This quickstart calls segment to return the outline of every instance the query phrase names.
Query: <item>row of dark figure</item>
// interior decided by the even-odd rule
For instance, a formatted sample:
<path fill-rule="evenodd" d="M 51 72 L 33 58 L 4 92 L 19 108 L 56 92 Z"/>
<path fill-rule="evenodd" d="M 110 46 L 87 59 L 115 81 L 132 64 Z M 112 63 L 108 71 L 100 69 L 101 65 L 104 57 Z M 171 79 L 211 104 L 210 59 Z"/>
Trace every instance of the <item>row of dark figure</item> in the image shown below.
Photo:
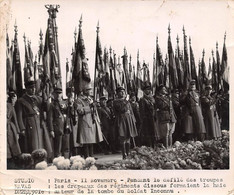
<path fill-rule="evenodd" d="M 116 91 L 116 97 L 113 101 L 104 96 L 99 98 L 99 103 L 95 102 L 91 97 L 92 88 L 90 84 L 84 85 L 82 93 L 75 98 L 74 92 L 71 88 L 67 89 L 68 100 L 62 100 L 62 88 L 55 88 L 53 94 L 53 98 L 42 97 L 35 95 L 35 82 L 30 81 L 25 84 L 26 90 L 24 95 L 18 99 L 13 91 L 9 92 L 7 106 L 7 150 L 8 168 L 14 167 L 14 159 L 19 158 L 22 153 L 31 153 L 38 149 L 46 149 L 49 161 L 55 157 L 62 156 L 66 158 L 79 154 L 85 157 L 93 156 L 94 144 L 97 144 L 105 154 L 118 152 L 121 148 L 123 159 L 129 154 L 130 146 L 134 147 L 143 145 L 154 147 L 161 143 L 167 148 L 171 147 L 175 140 L 183 141 L 193 139 L 202 141 L 205 139 L 218 139 L 221 135 L 221 127 L 216 105 L 221 103 L 222 109 L 221 115 L 223 129 L 229 129 L 229 100 L 228 93 L 222 96 L 222 102 L 219 96 L 212 94 L 212 88 L 210 85 L 206 86 L 204 95 L 200 96 L 196 89 L 195 81 L 191 81 L 189 89 L 185 92 L 175 91 L 170 95 L 164 86 L 160 86 L 157 90 L 157 95 L 153 97 L 150 83 L 145 84 L 143 89 L 144 95 L 137 102 L 135 94 L 130 94 L 129 100 L 127 100 L 124 87 L 118 87 Z"/>

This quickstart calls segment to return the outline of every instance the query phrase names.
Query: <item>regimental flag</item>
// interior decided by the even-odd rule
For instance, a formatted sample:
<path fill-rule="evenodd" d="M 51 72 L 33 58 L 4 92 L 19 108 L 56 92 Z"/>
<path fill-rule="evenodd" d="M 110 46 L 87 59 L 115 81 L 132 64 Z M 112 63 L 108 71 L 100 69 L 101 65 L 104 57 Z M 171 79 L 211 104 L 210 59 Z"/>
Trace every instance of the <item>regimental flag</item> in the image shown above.
<path fill-rule="evenodd" d="M 136 88 L 137 92 L 135 93 L 137 93 L 137 97 L 138 99 L 142 97 L 143 95 L 142 89 L 143 85 L 142 75 L 142 71 L 139 59 L 139 51 L 138 49 L 137 58 L 137 66 L 136 81 Z"/>
<path fill-rule="evenodd" d="M 190 67 L 189 64 L 188 50 L 187 47 L 187 35 L 185 34 L 185 30 L 183 26 L 184 42 L 184 60 L 183 64 L 184 68 L 183 66 L 184 72 L 184 89 L 187 89 L 189 85 L 191 78 L 191 73 L 189 67 Z"/>
<path fill-rule="evenodd" d="M 203 54 L 201 64 L 201 68 L 200 72 L 201 70 L 201 76 L 200 74 L 201 80 L 201 89 L 200 87 L 201 92 L 205 89 L 205 85 L 206 86 L 208 81 L 206 67 L 204 58 L 205 54 L 205 50 L 203 48 Z"/>
<path fill-rule="evenodd" d="M 174 89 L 178 89 L 179 87 L 177 71 L 176 64 L 174 56 L 174 54 L 171 41 L 170 32 L 171 28 L 170 30 L 170 26 L 169 24 L 168 31 L 168 47 L 169 63 L 169 80 L 170 84 L 169 86 L 170 90 Z"/>
<path fill-rule="evenodd" d="M 21 97 L 23 94 L 23 90 L 22 73 L 20 57 L 20 53 L 19 50 L 17 34 L 18 35 L 17 25 L 15 23 L 15 32 L 14 43 L 13 60 L 12 70 L 13 84 L 13 90 L 15 90 L 17 95 L 17 97 Z"/>
<path fill-rule="evenodd" d="M 79 22 L 79 31 L 78 38 L 75 51 L 76 51 L 73 74 L 72 78 L 74 86 L 75 92 L 77 95 L 82 91 L 84 86 L 88 84 L 91 80 L 88 65 L 86 55 L 84 42 L 82 32 L 82 15 Z"/>
<path fill-rule="evenodd" d="M 152 81 L 152 91 L 154 95 L 156 91 L 157 78 L 157 74 L 156 70 L 157 66 L 156 68 L 156 63 L 155 52 L 153 55 L 153 66 Z"/>
<path fill-rule="evenodd" d="M 181 57 L 179 45 L 179 38 L 177 34 L 177 49 L 175 53 L 175 60 L 177 69 L 178 81 L 179 85 L 179 89 L 183 89 L 184 83 L 183 85 L 184 81 L 184 72 L 181 60 Z"/>
<path fill-rule="evenodd" d="M 198 86 L 197 86 L 199 91 L 201 92 L 202 90 L 203 85 L 202 82 L 202 73 L 201 62 L 199 58 L 198 67 Z"/>
<path fill-rule="evenodd" d="M 221 66 L 220 57 L 218 49 L 218 41 L 216 44 L 216 57 L 217 71 L 217 77 L 218 83 L 217 92 L 221 90 L 222 90 L 222 86 L 221 71 Z"/>
<path fill-rule="evenodd" d="M 127 92 L 127 85 L 124 71 L 122 67 L 122 64 L 120 62 L 120 57 L 118 57 L 118 63 L 116 63 L 116 54 L 114 54 L 114 64 L 116 75 L 117 87 L 119 86 L 124 87 L 126 92 Z"/>
<path fill-rule="evenodd" d="M 12 80 L 12 53 L 10 48 L 9 39 L 8 33 L 6 33 L 6 77 L 7 93 L 10 90 L 12 90 L 11 82 Z"/>
<path fill-rule="evenodd" d="M 109 63 L 110 77 L 108 88 L 108 96 L 109 98 L 113 98 L 114 100 L 115 96 L 116 88 L 116 82 L 117 84 L 116 80 L 115 67 L 112 56 L 112 50 L 110 46 L 110 59 L 111 60 L 107 61 L 105 60 L 108 65 L 108 61 Z M 105 59 L 109 57 L 107 55 Z"/>
<path fill-rule="evenodd" d="M 143 82 L 145 83 L 146 82 L 150 82 L 149 68 L 149 65 L 144 62 L 143 63 Z"/>
<path fill-rule="evenodd" d="M 43 58 L 44 52 L 43 47 L 44 49 L 43 42 L 43 34 L 41 28 L 40 31 L 39 35 L 40 39 L 39 44 L 38 59 L 38 70 L 39 78 L 42 79 L 43 75 L 43 70 L 44 72 L 43 67 Z"/>
<path fill-rule="evenodd" d="M 211 62 L 211 58 L 209 58 L 209 62 L 208 71 L 207 78 L 210 83 L 212 79 L 212 69 Z"/>
<path fill-rule="evenodd" d="M 70 76 L 71 72 L 71 67 L 69 66 L 69 62 L 67 57 L 66 62 L 66 89 L 69 88 L 73 87 L 72 86 L 71 75 Z"/>
<path fill-rule="evenodd" d="M 124 55 L 122 57 L 123 64 L 124 76 L 126 80 L 126 89 L 128 90 L 126 90 L 128 94 L 130 93 L 129 84 L 130 86 L 129 79 L 129 73 L 128 68 L 129 70 L 128 65 L 128 57 L 126 48 L 124 46 Z"/>
<path fill-rule="evenodd" d="M 51 93 L 53 90 L 53 84 L 54 80 L 53 75 L 53 69 L 51 72 L 51 62 L 50 47 L 52 47 L 53 41 L 53 37 L 51 27 L 51 19 L 49 16 L 47 24 L 47 28 L 45 38 L 44 51 L 42 52 L 43 58 L 43 68 L 42 85 L 42 89 L 44 96 L 46 96 L 48 98 L 50 97 Z M 43 47 L 42 45 L 41 47 Z"/>
<path fill-rule="evenodd" d="M 103 62 L 104 76 L 104 86 L 108 93 L 109 95 L 110 83 L 110 69 L 109 65 L 110 65 L 109 59 L 109 55 L 107 50 L 108 49 L 104 48 Z"/>
<path fill-rule="evenodd" d="M 196 69 L 195 60 L 192 47 L 191 42 L 191 38 L 189 38 L 190 52 L 190 60 L 191 74 L 191 79 L 195 80 L 196 81 L 196 85 L 198 88 L 197 70 L 196 72 Z"/>
<path fill-rule="evenodd" d="M 97 97 L 100 97 L 104 95 L 104 90 L 107 91 L 103 88 L 105 88 L 105 78 L 104 65 L 103 61 L 102 52 L 101 44 L 99 36 L 99 23 L 98 21 L 97 30 L 96 47 L 95 65 L 94 83 L 94 99 L 97 99 Z"/>
<path fill-rule="evenodd" d="M 153 86 L 155 85 L 156 90 L 152 92 L 154 93 L 152 94 L 155 94 L 155 92 L 159 86 L 163 84 L 164 84 L 164 64 L 161 51 L 160 47 L 158 43 L 158 36 L 156 39 L 156 58 L 154 62 L 155 69 L 155 73 L 152 73 L 156 75 L 152 78 L 156 80 L 154 81 L 153 81 L 153 85 L 151 86 L 155 87 Z M 154 82 L 156 83 L 154 85 Z M 153 91 L 154 89 L 153 87 Z"/>
<path fill-rule="evenodd" d="M 59 55 L 58 38 L 57 28 L 56 21 L 56 14 L 58 11 L 59 6 L 57 5 L 47 5 L 45 6 L 48 10 L 49 16 L 47 26 L 46 38 L 45 41 L 44 58 L 45 68 L 48 70 L 44 70 L 45 72 L 45 80 L 50 80 L 51 86 L 50 92 L 54 90 L 52 89 L 58 86 L 62 86 L 61 74 L 60 61 Z M 48 78 L 47 77 L 47 73 L 49 73 Z"/>
<path fill-rule="evenodd" d="M 212 67 L 212 81 L 211 79 L 212 83 L 212 87 L 217 93 L 218 91 L 218 81 L 217 70 L 217 66 L 214 55 L 214 51 L 212 49 L 212 60 L 213 58 Z"/>
<path fill-rule="evenodd" d="M 34 70 L 33 66 L 34 68 L 33 62 L 31 58 L 33 56 L 32 51 L 30 51 L 31 49 L 29 47 L 30 43 L 28 41 L 28 46 L 26 42 L 26 37 L 24 33 L 24 37 L 25 51 L 25 57 L 24 72 L 24 82 L 30 81 L 34 81 L 34 72 L 33 68 Z"/>
<path fill-rule="evenodd" d="M 36 83 L 36 94 L 38 94 L 39 95 L 41 91 L 41 79 L 39 77 L 39 71 L 37 59 L 37 55 L 35 56 L 34 67 L 34 80 Z"/>
<path fill-rule="evenodd" d="M 170 83 L 169 78 L 169 62 L 167 53 L 165 57 L 164 68 L 164 86 L 168 88 L 171 87 L 168 85 L 170 85 L 169 81 Z"/>
<path fill-rule="evenodd" d="M 129 61 L 129 94 L 136 91 L 135 80 L 135 68 L 132 64 L 131 61 L 131 56 L 130 54 Z"/>
<path fill-rule="evenodd" d="M 223 83 L 224 91 L 228 91 L 229 89 L 229 67 L 227 63 L 227 59 L 228 59 L 227 55 L 226 42 L 225 44 L 226 38 L 226 32 L 224 36 L 223 51 L 222 56 L 221 69 L 221 73 L 223 81 Z"/>

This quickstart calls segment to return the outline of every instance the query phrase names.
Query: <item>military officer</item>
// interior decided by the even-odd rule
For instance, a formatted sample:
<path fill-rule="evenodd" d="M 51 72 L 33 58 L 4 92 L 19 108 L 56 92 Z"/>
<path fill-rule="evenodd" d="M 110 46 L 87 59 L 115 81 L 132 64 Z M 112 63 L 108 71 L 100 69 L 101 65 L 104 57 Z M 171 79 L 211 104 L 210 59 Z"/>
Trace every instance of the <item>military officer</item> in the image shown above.
<path fill-rule="evenodd" d="M 189 90 L 183 94 L 182 101 L 184 101 L 185 104 L 187 108 L 188 112 L 187 114 L 191 117 L 192 123 L 193 124 L 189 127 L 193 128 L 190 130 L 188 129 L 185 131 L 190 132 L 190 134 L 193 134 L 193 138 L 198 140 L 203 141 L 205 137 L 206 130 L 205 127 L 202 113 L 201 109 L 201 105 L 199 93 L 196 90 L 196 82 L 195 80 L 191 80 L 189 88 Z"/>
<path fill-rule="evenodd" d="M 21 149 L 23 153 L 30 153 L 35 150 L 38 149 L 42 149 L 42 148 L 46 149 L 46 150 L 49 155 L 52 151 L 49 135 L 46 129 L 41 127 L 41 112 L 46 109 L 46 104 L 43 102 L 41 97 L 35 95 L 35 82 L 33 81 L 27 81 L 25 82 L 26 92 L 22 97 L 17 100 L 16 105 L 16 110 L 18 122 L 20 130 L 20 132 L 24 135 Z"/>
<path fill-rule="evenodd" d="M 221 137 L 221 129 L 220 125 L 219 118 L 216 108 L 216 103 L 218 99 L 211 95 L 212 90 L 212 86 L 211 85 L 207 85 L 205 88 L 205 92 L 204 96 L 202 96 L 201 100 L 202 108 L 204 119 L 204 121 L 206 129 L 206 133 L 207 139 L 216 139 L 220 137 Z"/>
<path fill-rule="evenodd" d="M 104 140 L 103 145 L 104 154 L 109 154 L 114 148 L 113 143 L 114 145 L 113 139 L 113 135 L 111 134 L 115 133 L 113 131 L 112 118 L 110 109 L 108 108 L 106 104 L 107 98 L 104 96 L 103 96 L 99 98 L 100 104 L 100 105 L 98 108 L 98 113 L 100 120 L 101 124 L 101 128 L 106 140 Z"/>
<path fill-rule="evenodd" d="M 164 140 L 164 144 L 166 148 L 171 147 L 173 142 L 172 136 L 175 130 L 176 117 L 175 114 L 172 103 L 172 100 L 170 96 L 168 95 L 166 87 L 165 88 L 162 84 L 158 89 L 159 93 L 160 94 L 156 95 L 156 107 L 159 125 L 160 133 L 161 138 Z"/>
<path fill-rule="evenodd" d="M 156 122 L 155 101 L 155 100 L 152 94 L 151 87 L 151 83 L 147 82 L 144 85 L 143 90 L 144 94 L 142 98 L 139 101 L 140 114 L 141 122 L 141 126 L 140 130 L 141 130 L 140 136 L 141 140 L 141 145 L 145 145 L 150 147 L 154 147 L 156 140 L 159 140 L 159 136 Z"/>
<path fill-rule="evenodd" d="M 49 126 L 50 134 L 54 139 L 54 156 L 57 157 L 63 155 L 64 155 L 65 158 L 69 158 L 69 144 L 70 128 L 66 122 L 66 104 L 64 100 L 63 102 L 62 95 L 62 88 L 57 86 L 54 90 L 53 95 L 54 98 L 51 103 L 48 114 L 48 122 Z"/>
<path fill-rule="evenodd" d="M 136 124 L 138 135 L 140 135 L 141 119 L 139 108 L 139 104 L 136 100 L 136 94 L 133 92 L 132 92 L 129 97 L 130 98 L 129 101 L 132 107 L 133 112 L 136 120 Z M 137 136 L 136 139 L 136 145 L 140 146 L 140 136 Z"/>
<path fill-rule="evenodd" d="M 19 128 L 17 119 L 14 106 L 17 99 L 17 97 L 14 91 L 9 91 L 8 95 L 7 106 L 7 167 L 8 169 L 15 168 L 16 166 L 16 158 L 18 158 L 21 153 L 21 151 L 18 140 L 19 138 L 20 130 Z"/>
<path fill-rule="evenodd" d="M 77 156 L 75 155 L 81 154 L 80 148 L 81 150 L 82 145 L 77 142 L 78 124 L 78 115 L 77 111 L 76 104 L 74 104 L 75 98 L 74 88 L 70 87 L 68 89 L 67 87 L 66 93 L 68 98 L 67 101 L 67 112 L 66 110 L 67 117 L 67 121 L 66 119 L 67 125 L 71 128 L 70 139 L 70 152 L 72 156 Z"/>
<path fill-rule="evenodd" d="M 93 155 L 93 144 L 98 143 L 103 141 L 103 137 L 102 135 L 100 123 L 100 119 L 99 119 L 96 107 L 96 103 L 94 103 L 91 97 L 91 92 L 92 88 L 90 83 L 86 84 L 84 84 L 82 92 L 78 97 L 76 102 L 77 106 L 78 116 L 79 114 L 78 125 L 78 135 L 77 139 L 78 143 L 83 144 L 84 152 L 84 156 L 85 158 L 94 156 Z"/>
<path fill-rule="evenodd" d="M 117 99 L 114 100 L 113 105 L 113 109 L 115 117 L 115 130 L 118 131 L 120 142 L 122 153 L 123 158 L 124 160 L 129 153 L 130 149 L 130 138 L 133 137 L 133 138 L 137 136 L 138 135 L 137 133 L 136 122 L 132 109 L 130 102 L 126 100 L 126 95 L 125 90 L 123 87 L 119 86 L 116 90 L 117 94 Z"/>

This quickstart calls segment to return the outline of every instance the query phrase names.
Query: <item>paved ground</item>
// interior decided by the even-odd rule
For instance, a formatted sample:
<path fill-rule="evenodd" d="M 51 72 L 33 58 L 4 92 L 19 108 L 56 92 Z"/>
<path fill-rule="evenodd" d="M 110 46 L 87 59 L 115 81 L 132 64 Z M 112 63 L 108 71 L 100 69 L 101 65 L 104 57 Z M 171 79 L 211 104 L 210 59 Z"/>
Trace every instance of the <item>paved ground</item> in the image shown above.
<path fill-rule="evenodd" d="M 99 154 L 95 154 L 94 156 L 98 158 L 96 161 L 96 163 L 101 164 L 106 163 L 110 163 L 115 161 L 122 160 L 122 155 L 121 153 L 115 154 L 104 155 L 103 153 Z"/>

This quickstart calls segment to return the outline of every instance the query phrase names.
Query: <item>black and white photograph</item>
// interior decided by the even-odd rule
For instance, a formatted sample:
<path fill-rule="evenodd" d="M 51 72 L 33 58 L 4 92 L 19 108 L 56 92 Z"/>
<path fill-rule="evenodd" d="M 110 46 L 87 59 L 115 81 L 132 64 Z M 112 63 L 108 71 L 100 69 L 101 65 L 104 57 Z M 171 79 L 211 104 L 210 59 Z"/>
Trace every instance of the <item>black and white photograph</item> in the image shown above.
<path fill-rule="evenodd" d="M 162 1 L 118 0 L 108 1 L 102 0 L 54 1 L 4 0 L 0 2 L 1 10 L 1 79 L 1 120 L 1 159 L 3 174 L 11 173 L 11 178 L 16 173 L 18 179 L 21 172 L 35 177 L 39 173 L 47 181 L 46 174 L 53 173 L 53 186 L 48 178 L 49 188 L 55 188 L 54 194 L 80 194 L 82 191 L 64 191 L 60 189 L 56 192 L 57 185 L 56 174 L 70 176 L 78 174 L 100 177 L 109 176 L 115 178 L 119 172 L 124 171 L 114 183 L 122 183 L 141 182 L 137 177 L 151 175 L 148 182 L 156 182 L 156 176 L 160 175 L 161 180 L 167 189 L 176 189 L 180 191 L 155 191 L 161 190 L 160 186 L 147 189 L 146 185 L 133 188 L 117 187 L 120 191 L 111 191 L 111 184 L 92 192 L 84 187 L 84 193 L 129 194 L 165 193 L 170 194 L 176 193 L 191 194 L 200 188 L 201 195 L 206 185 L 221 194 L 234 194 L 233 179 L 234 175 L 231 156 L 233 138 L 231 118 L 231 91 L 234 33 L 234 1 Z M 194 177 L 204 175 L 206 180 L 198 179 L 204 186 L 195 186 L 195 180 L 188 179 L 194 172 Z M 20 194 L 26 191 L 9 191 L 1 187 L 3 194 Z M 189 182 L 184 186 L 176 183 Z M 63 183 L 71 183 L 64 179 Z M 217 180 L 208 179 L 208 176 Z M 26 190 L 20 187 L 15 189 Z M 147 183 L 147 179 L 141 181 Z M 31 190 L 27 194 L 33 194 Z"/>

